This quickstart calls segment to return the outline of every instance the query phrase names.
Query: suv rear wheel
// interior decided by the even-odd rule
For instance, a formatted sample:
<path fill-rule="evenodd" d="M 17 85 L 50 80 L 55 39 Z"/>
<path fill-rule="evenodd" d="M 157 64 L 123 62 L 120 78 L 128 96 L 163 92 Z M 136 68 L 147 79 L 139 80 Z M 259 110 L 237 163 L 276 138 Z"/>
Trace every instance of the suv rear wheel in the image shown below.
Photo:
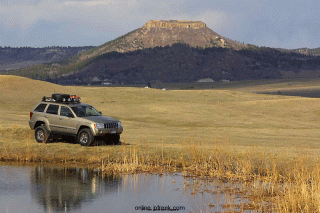
<path fill-rule="evenodd" d="M 50 133 L 47 129 L 46 126 L 42 125 L 40 126 L 38 126 L 35 130 L 35 137 L 36 141 L 40 143 L 44 143 L 47 142 L 48 139 L 50 135 Z"/>
<path fill-rule="evenodd" d="M 94 137 L 90 129 L 89 128 L 85 128 L 81 130 L 78 135 L 78 143 L 83 146 L 88 146 L 94 141 Z"/>

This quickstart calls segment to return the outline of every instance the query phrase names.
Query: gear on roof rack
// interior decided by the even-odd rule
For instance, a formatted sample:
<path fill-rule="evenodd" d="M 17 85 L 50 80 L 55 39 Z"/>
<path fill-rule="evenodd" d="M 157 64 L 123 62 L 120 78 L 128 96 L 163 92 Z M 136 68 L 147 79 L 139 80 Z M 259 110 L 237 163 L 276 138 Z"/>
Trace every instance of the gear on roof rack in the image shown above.
<path fill-rule="evenodd" d="M 81 100 L 80 97 L 79 97 L 75 95 L 63 94 L 58 93 L 56 94 L 52 94 L 52 96 L 50 97 L 46 97 L 45 95 L 42 99 L 42 101 L 49 102 L 53 102 L 70 103 L 80 103 Z"/>

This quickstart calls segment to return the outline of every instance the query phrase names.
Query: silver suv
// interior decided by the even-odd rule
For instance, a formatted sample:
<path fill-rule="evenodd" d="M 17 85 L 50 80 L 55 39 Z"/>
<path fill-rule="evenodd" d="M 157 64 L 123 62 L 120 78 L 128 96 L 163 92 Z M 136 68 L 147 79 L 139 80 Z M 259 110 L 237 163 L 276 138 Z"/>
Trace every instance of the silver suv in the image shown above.
<path fill-rule="evenodd" d="M 120 134 L 124 131 L 120 121 L 113 118 L 104 116 L 93 107 L 87 104 L 80 102 L 80 98 L 74 95 L 62 94 L 54 94 L 50 97 L 43 97 L 42 101 L 35 106 L 30 113 L 29 127 L 35 131 L 35 138 L 37 142 L 45 142 L 53 135 L 70 135 L 75 137 L 80 145 L 84 146 L 88 146 L 94 142 L 98 138 L 100 138 L 107 142 L 112 142 L 115 144 L 119 143 L 120 139 Z"/>

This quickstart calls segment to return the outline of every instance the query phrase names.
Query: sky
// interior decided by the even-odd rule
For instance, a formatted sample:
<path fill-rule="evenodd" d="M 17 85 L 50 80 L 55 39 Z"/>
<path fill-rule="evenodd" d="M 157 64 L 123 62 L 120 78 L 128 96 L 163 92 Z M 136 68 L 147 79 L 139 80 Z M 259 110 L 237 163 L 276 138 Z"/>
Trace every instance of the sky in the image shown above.
<path fill-rule="evenodd" d="M 292 49 L 299 48 L 320 48 L 320 1 L 316 0 L 187 0 L 0 0 L 0 46 L 21 47 L 76 46 L 97 46 L 114 39 L 140 27 L 150 20 L 187 20 L 202 21 L 215 32 L 225 37 L 242 43 L 268 47 Z"/>

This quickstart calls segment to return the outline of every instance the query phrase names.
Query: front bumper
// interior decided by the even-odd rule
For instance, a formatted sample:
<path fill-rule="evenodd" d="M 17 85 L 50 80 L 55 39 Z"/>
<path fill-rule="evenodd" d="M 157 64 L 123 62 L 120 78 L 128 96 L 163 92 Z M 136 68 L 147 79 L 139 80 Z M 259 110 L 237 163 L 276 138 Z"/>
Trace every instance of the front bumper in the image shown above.
<path fill-rule="evenodd" d="M 121 134 L 123 131 L 123 127 L 120 127 L 116 128 L 102 128 L 104 129 L 97 128 L 93 128 L 93 135 L 96 136 L 103 136 L 107 134 Z"/>

